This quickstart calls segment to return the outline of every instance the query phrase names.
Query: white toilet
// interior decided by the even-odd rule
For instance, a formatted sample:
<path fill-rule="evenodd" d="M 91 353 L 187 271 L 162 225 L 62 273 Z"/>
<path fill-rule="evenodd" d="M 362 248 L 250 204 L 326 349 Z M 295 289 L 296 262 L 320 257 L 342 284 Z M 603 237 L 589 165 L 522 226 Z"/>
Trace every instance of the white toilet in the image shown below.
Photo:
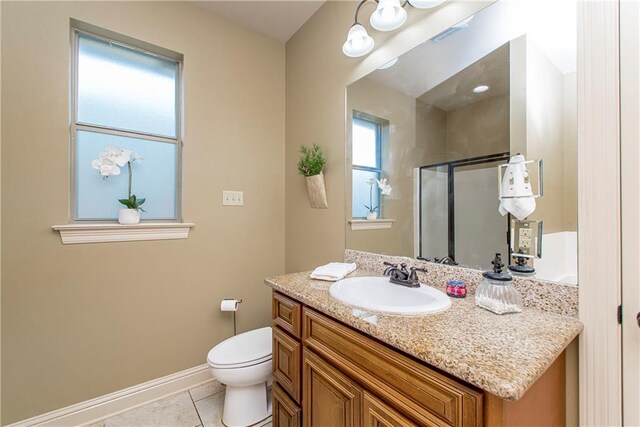
<path fill-rule="evenodd" d="M 245 427 L 258 423 L 271 415 L 271 403 L 267 393 L 267 385 L 271 383 L 272 367 L 272 327 L 265 327 L 240 334 L 226 340 L 217 345 L 208 353 L 207 360 L 215 379 L 226 385 L 226 389 L 222 422 L 229 427 Z"/>

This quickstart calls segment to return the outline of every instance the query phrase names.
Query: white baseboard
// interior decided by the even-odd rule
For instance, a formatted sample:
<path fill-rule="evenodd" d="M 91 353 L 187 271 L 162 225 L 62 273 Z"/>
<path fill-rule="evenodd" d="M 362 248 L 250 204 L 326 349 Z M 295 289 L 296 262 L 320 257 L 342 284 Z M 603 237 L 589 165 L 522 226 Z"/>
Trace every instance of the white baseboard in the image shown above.
<path fill-rule="evenodd" d="M 207 364 L 195 367 L 106 395 L 57 410 L 12 424 L 5 427 L 64 427 L 84 425 L 145 404 L 172 394 L 187 390 L 214 379 Z"/>

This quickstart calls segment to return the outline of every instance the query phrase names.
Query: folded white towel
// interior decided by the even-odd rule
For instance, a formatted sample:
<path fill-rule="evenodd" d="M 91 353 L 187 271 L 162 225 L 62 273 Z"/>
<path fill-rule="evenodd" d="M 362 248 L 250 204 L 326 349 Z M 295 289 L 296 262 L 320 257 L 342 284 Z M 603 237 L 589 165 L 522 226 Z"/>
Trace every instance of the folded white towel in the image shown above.
<path fill-rule="evenodd" d="M 331 262 L 331 263 L 321 266 L 315 269 L 310 275 L 311 278 L 316 279 L 328 281 L 336 281 L 340 280 L 355 270 L 357 267 L 355 263 L 347 263 Z"/>
<path fill-rule="evenodd" d="M 516 155 L 511 158 L 507 166 L 502 181 L 502 197 L 500 200 L 499 212 L 503 216 L 510 212 L 517 220 L 522 220 L 534 212 L 536 207 L 536 202 L 532 191 L 527 169 L 525 163 L 524 155 Z"/>

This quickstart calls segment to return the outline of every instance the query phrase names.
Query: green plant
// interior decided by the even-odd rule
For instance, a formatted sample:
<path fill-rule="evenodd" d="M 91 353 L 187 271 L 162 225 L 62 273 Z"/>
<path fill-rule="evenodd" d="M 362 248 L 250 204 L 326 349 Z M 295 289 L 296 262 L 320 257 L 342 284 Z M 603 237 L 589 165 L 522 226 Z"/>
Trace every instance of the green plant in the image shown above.
<path fill-rule="evenodd" d="M 124 205 L 129 209 L 134 209 L 139 210 L 137 209 L 144 211 L 140 206 L 145 202 L 145 198 L 137 199 L 135 195 L 131 195 L 128 199 L 119 199 L 119 202 Z"/>
<path fill-rule="evenodd" d="M 326 158 L 321 148 L 316 143 L 310 148 L 302 145 L 300 149 L 301 157 L 297 165 L 299 174 L 306 176 L 306 177 L 320 174 L 323 170 L 326 163 Z"/>
<path fill-rule="evenodd" d="M 125 206 L 130 209 L 140 210 L 146 212 L 145 210 L 140 207 L 146 200 L 145 198 L 138 199 L 135 195 L 131 195 L 132 181 L 132 172 L 131 161 L 140 161 L 138 156 L 135 153 L 127 163 L 128 169 L 128 199 L 119 199 L 119 202 Z"/>

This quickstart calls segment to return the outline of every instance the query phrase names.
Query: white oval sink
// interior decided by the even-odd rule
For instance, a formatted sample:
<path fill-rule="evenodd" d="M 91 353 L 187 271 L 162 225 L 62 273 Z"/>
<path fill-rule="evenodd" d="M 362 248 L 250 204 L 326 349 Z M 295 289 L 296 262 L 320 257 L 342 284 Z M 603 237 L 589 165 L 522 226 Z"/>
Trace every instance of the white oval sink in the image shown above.
<path fill-rule="evenodd" d="M 390 283 L 388 277 L 356 277 L 341 280 L 334 283 L 329 290 L 331 296 L 347 304 L 362 308 L 376 311 L 400 314 L 425 314 L 443 311 L 451 307 L 451 300 L 445 293 L 429 286 L 422 285 L 418 288 L 411 288 Z"/>

